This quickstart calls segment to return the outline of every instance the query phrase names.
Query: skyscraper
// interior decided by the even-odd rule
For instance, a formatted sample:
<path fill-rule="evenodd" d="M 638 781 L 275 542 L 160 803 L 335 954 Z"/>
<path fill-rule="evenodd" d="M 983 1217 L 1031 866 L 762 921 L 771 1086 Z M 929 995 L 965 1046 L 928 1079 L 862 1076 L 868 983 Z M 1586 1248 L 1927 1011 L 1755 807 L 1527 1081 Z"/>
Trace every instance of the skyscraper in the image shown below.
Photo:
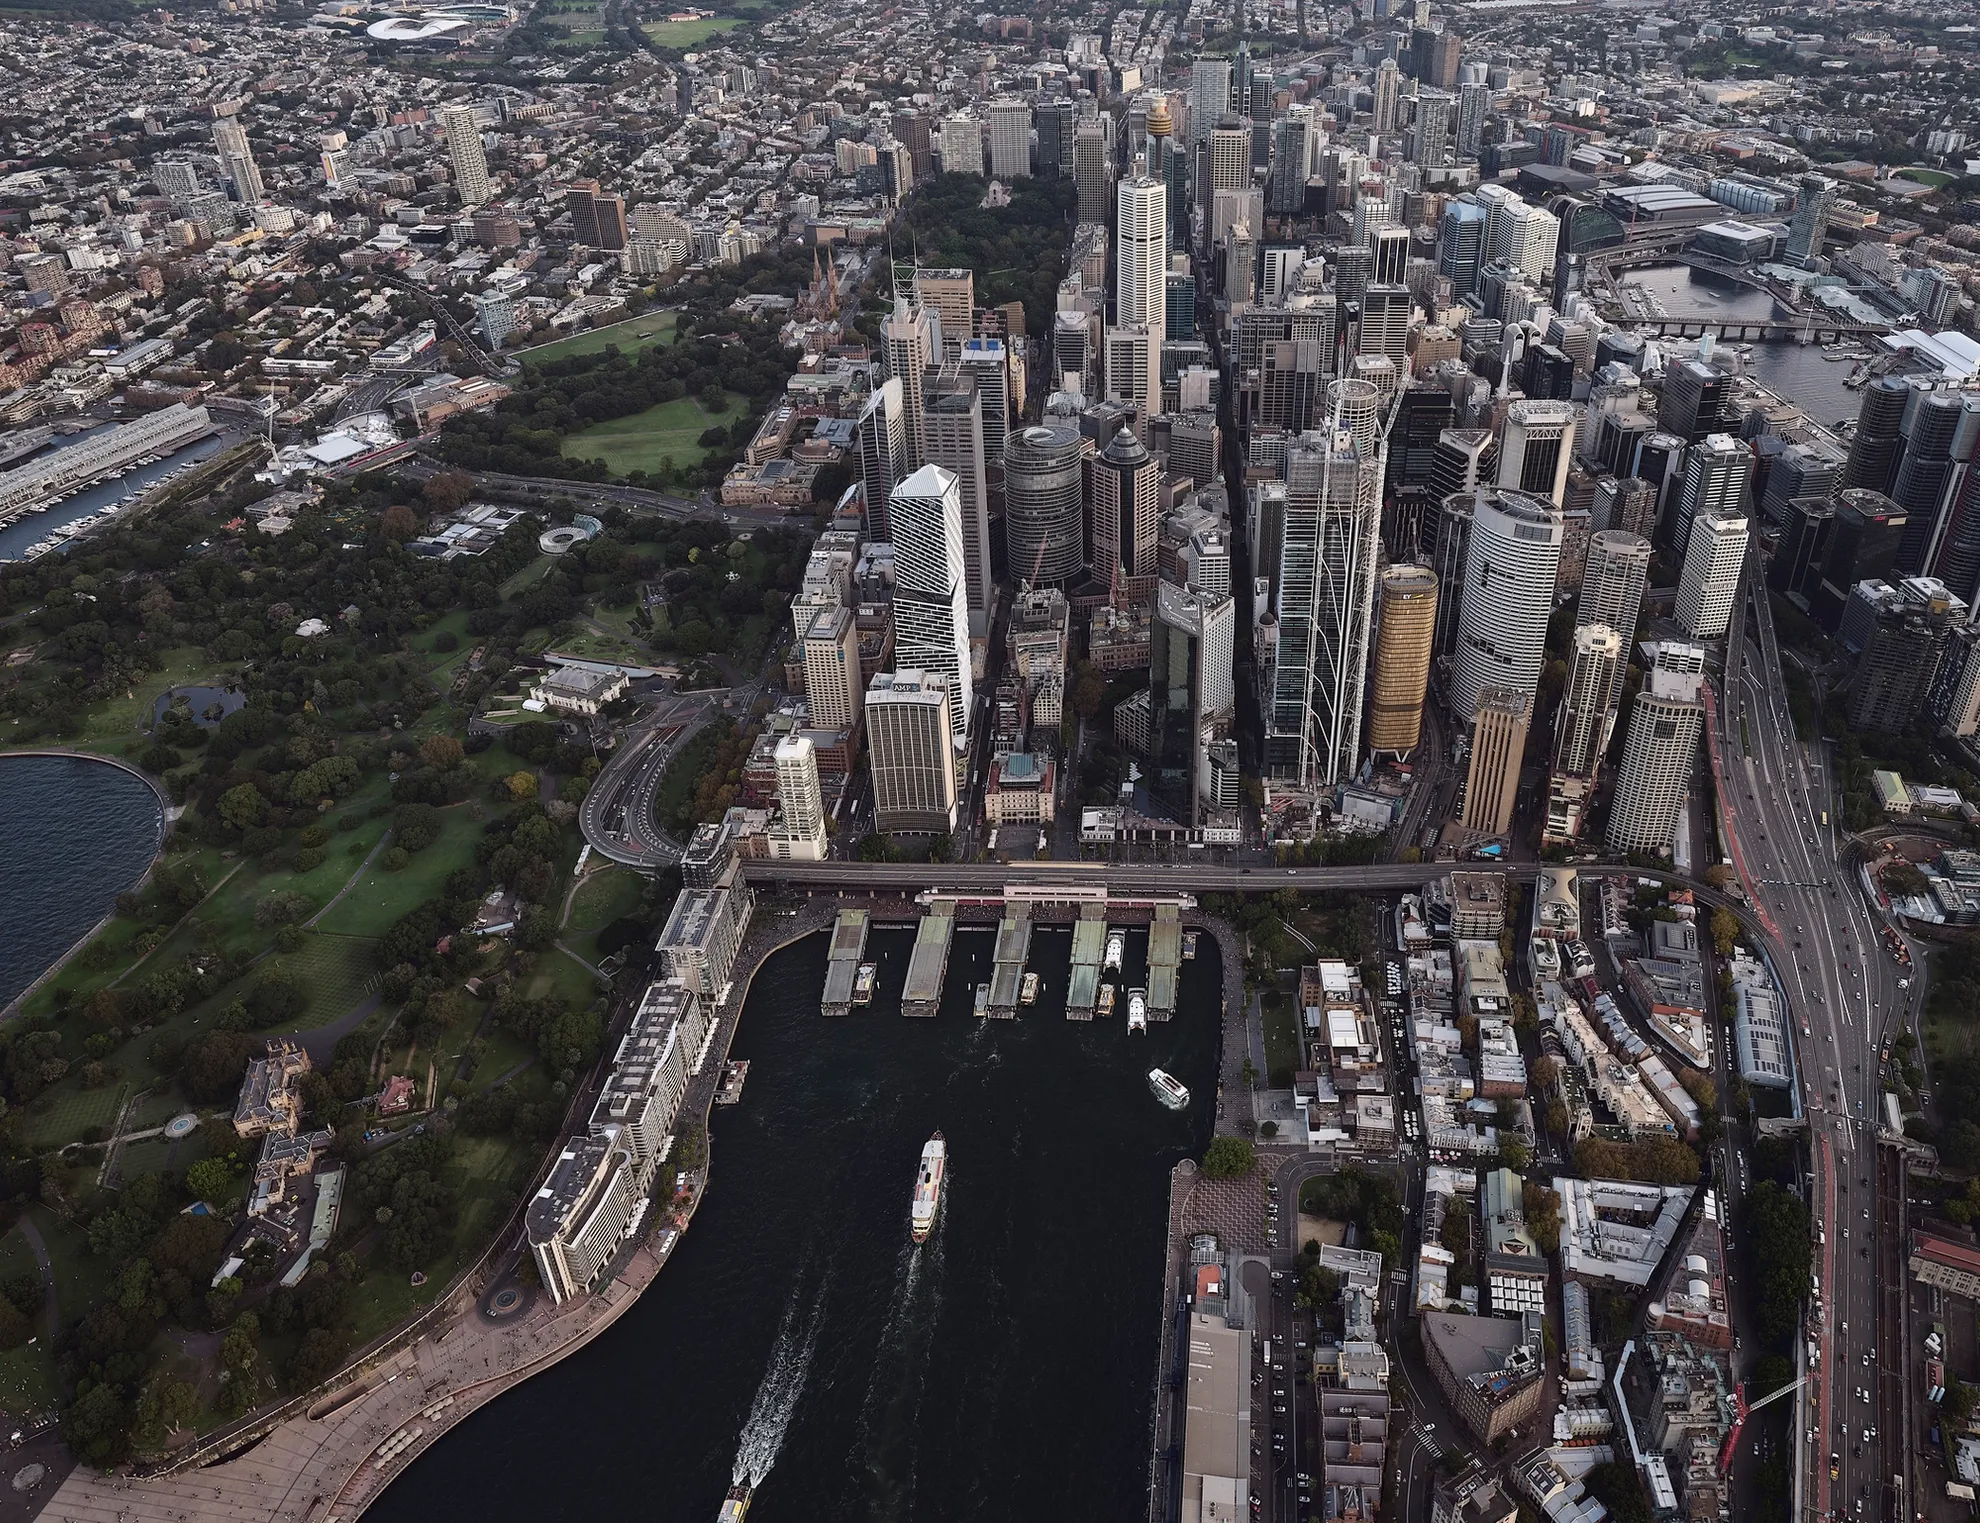
<path fill-rule="evenodd" d="M 1827 234 L 1829 220 L 1837 198 L 1836 183 L 1818 174 L 1806 174 L 1801 177 L 1785 250 L 1786 261 L 1809 269 L 1819 257 Z"/>
<path fill-rule="evenodd" d="M 968 601 L 961 492 L 955 475 L 937 466 L 925 464 L 894 489 L 890 505 L 896 573 L 894 607 L 896 664 L 944 675 L 952 702 L 950 721 L 957 750 L 964 745 L 973 708 Z"/>
<path fill-rule="evenodd" d="M 1421 85 L 1441 91 L 1453 90 L 1458 84 L 1460 65 L 1460 40 L 1455 34 L 1445 30 L 1418 26 L 1411 31 L 1411 52 L 1414 76 Z"/>
<path fill-rule="evenodd" d="M 1394 133 L 1398 125 L 1400 94 L 1400 71 L 1393 58 L 1384 58 L 1376 66 L 1373 77 L 1372 129 L 1376 134 Z"/>
<path fill-rule="evenodd" d="M 992 177 L 1002 179 L 1028 177 L 1031 172 L 1031 114 L 1029 106 L 1022 99 L 1000 98 L 989 102 L 987 112 L 989 124 L 990 172 Z"/>
<path fill-rule="evenodd" d="M 990 504 L 982 409 L 974 378 L 952 362 L 927 373 L 925 432 L 929 463 L 953 475 L 957 480 L 962 520 L 963 567 L 968 606 L 973 615 L 987 615 L 995 592 L 990 560 Z"/>
<path fill-rule="evenodd" d="M 1312 108 L 1305 106 L 1296 106 L 1274 124 L 1269 187 L 1267 201 L 1268 208 L 1274 215 L 1291 216 L 1299 214 L 1304 207 L 1312 130 Z"/>
<path fill-rule="evenodd" d="M 1623 636 L 1604 623 L 1580 624 L 1575 631 L 1573 656 L 1556 719 L 1555 743 L 1550 769 L 1546 839 L 1551 842 L 1578 838 L 1586 808 L 1613 721 L 1613 696 L 1620 691 L 1625 664 Z"/>
<path fill-rule="evenodd" d="M 897 292 L 894 309 L 882 323 L 882 338 L 889 377 L 899 383 L 906 470 L 916 470 L 927 461 L 925 418 L 925 371 L 941 354 L 940 326 L 933 313 L 914 299 Z"/>
<path fill-rule="evenodd" d="M 1083 222 L 1106 223 L 1111 205 L 1110 133 L 1106 123 L 1095 115 L 1078 118 L 1073 133 L 1073 172 L 1077 193 L 1078 219 Z"/>
<path fill-rule="evenodd" d="M 1174 800 L 1186 800 L 1191 824 L 1201 824 L 1208 767 L 1200 756 L 1207 733 L 1227 732 L 1235 706 L 1234 653 L 1235 608 L 1230 597 L 1206 595 L 1165 582 L 1158 583 L 1150 631 L 1149 702 L 1150 757 L 1158 783 Z"/>
<path fill-rule="evenodd" d="M 1079 430 L 1062 420 L 1048 418 L 1042 423 L 1010 433 L 1005 444 L 1005 528 L 1009 575 L 1020 585 L 1057 585 L 1077 580 L 1083 568 L 1083 443 Z"/>
<path fill-rule="evenodd" d="M 1423 566 L 1401 564 L 1388 567 L 1380 579 L 1380 608 L 1372 691 L 1370 697 L 1367 741 L 1370 752 L 1406 755 L 1419 744 L 1437 614 L 1438 581 L 1434 572 Z"/>
<path fill-rule="evenodd" d="M 929 363 L 958 357 L 962 345 L 971 337 L 974 317 L 974 271 L 966 267 L 937 268 L 916 266 L 913 278 L 913 297 L 916 304 L 934 315 L 939 328 L 940 351 L 931 351 Z"/>
<path fill-rule="evenodd" d="M 983 133 L 982 123 L 973 117 L 958 114 L 942 120 L 937 146 L 944 173 L 961 173 L 981 175 L 984 169 Z"/>
<path fill-rule="evenodd" d="M 1748 522 L 1744 515 L 1706 511 L 1692 525 L 1677 597 L 1676 615 L 1681 626 L 1695 639 L 1716 639 L 1724 636 L 1729 628 L 1748 542 Z"/>
<path fill-rule="evenodd" d="M 1161 412 L 1161 347 L 1165 331 L 1168 251 L 1168 217 L 1165 182 L 1148 174 L 1139 160 L 1133 174 L 1119 183 L 1117 194 L 1116 245 L 1116 322 L 1123 326 L 1142 326 L 1148 330 L 1147 373 L 1135 389 L 1135 400 L 1145 401 L 1149 417 Z"/>
<path fill-rule="evenodd" d="M 1624 755 L 1610 810 L 1607 839 L 1612 850 L 1668 853 L 1674 838 L 1676 822 L 1688 792 L 1697 743 L 1703 728 L 1703 710 L 1697 696 L 1702 677 L 1704 653 L 1700 647 L 1662 642 L 1633 707 Z"/>
<path fill-rule="evenodd" d="M 1607 726 L 1597 748 L 1605 750 L 1620 700 L 1627 660 L 1626 653 L 1640 619 L 1642 600 L 1652 552 L 1650 542 L 1641 535 L 1619 530 L 1603 530 L 1590 538 L 1576 606 L 1576 627 L 1605 626 L 1622 636 L 1625 655 L 1614 670 L 1611 689 L 1603 698 Z"/>
<path fill-rule="evenodd" d="M 485 155 L 474 108 L 466 104 L 444 107 L 439 117 L 448 147 L 457 191 L 462 205 L 469 208 L 485 204 L 491 197 L 491 188 Z"/>
<path fill-rule="evenodd" d="M 215 117 L 213 132 L 217 157 L 234 190 L 236 200 L 249 205 L 264 200 L 263 182 L 254 161 L 246 133 L 232 113 Z"/>
<path fill-rule="evenodd" d="M 1456 651 L 1449 696 L 1454 713 L 1468 722 L 1488 688 L 1503 687 L 1529 696 L 1537 692 L 1561 549 L 1562 521 L 1559 511 L 1546 499 L 1522 491 L 1481 491 L 1475 501 L 1465 559 Z"/>
<path fill-rule="evenodd" d="M 1733 377 L 1727 372 L 1707 362 L 1695 359 L 1672 363 L 1667 367 L 1658 408 L 1658 426 L 1694 444 L 1726 429 L 1732 422 Z"/>
<path fill-rule="evenodd" d="M 1141 606 L 1151 594 L 1158 569 L 1159 535 L 1159 465 L 1131 430 L 1123 425 L 1094 461 L 1091 470 L 1092 500 L 1093 575 L 1108 591 L 1115 607 Z"/>
<path fill-rule="evenodd" d="M 1072 147 L 1076 108 L 1072 100 L 1062 97 L 1042 101 L 1038 104 L 1035 115 L 1039 141 L 1038 162 L 1040 175 L 1065 178 L 1072 173 Z"/>
<path fill-rule="evenodd" d="M 1488 83 L 1467 81 L 1459 84 L 1456 131 L 1456 152 L 1460 162 L 1477 158 L 1481 147 L 1483 128 L 1490 110 L 1491 92 Z"/>
<path fill-rule="evenodd" d="M 876 675 L 867 689 L 865 706 L 875 829 L 885 833 L 946 834 L 955 829 L 957 808 L 951 685 L 942 672 L 902 669 Z"/>
<path fill-rule="evenodd" d="M 1189 114 L 1189 141 L 1192 146 L 1207 141 L 1210 132 L 1230 109 L 1232 81 L 1232 63 L 1227 57 L 1200 56 L 1192 61 Z"/>
<path fill-rule="evenodd" d="M 1417 99 L 1412 162 L 1425 167 L 1441 166 L 1449 160 L 1452 130 L 1453 98 L 1439 89 L 1421 91 Z"/>
<path fill-rule="evenodd" d="M 909 473 L 903 381 L 896 375 L 889 378 L 872 392 L 857 422 L 856 429 L 868 538 L 884 542 L 892 539 L 888 507 L 894 487 Z"/>
<path fill-rule="evenodd" d="M 1564 402 L 1527 400 L 1513 403 L 1507 410 L 1498 464 L 1498 486 L 1544 497 L 1557 508 L 1562 505 L 1568 472 L 1572 462 L 1575 421 L 1574 407 Z"/>
<path fill-rule="evenodd" d="M 781 818 L 769 836 L 772 857 L 794 860 L 822 860 L 826 854 L 827 831 L 815 751 L 809 737 L 792 734 L 778 739 L 773 754 L 777 774 Z"/>
<path fill-rule="evenodd" d="M 1533 701 L 1526 692 L 1496 687 L 1487 689 L 1480 698 L 1474 723 L 1461 826 L 1473 837 L 1505 836 L 1511 828 Z"/>
<path fill-rule="evenodd" d="M 566 197 L 572 220 L 573 242 L 584 247 L 608 251 L 623 250 L 628 243 L 628 226 L 623 196 L 601 192 L 595 180 L 572 186 Z"/>
<path fill-rule="evenodd" d="M 1708 513 L 1743 516 L 1754 461 L 1749 446 L 1728 434 L 1714 433 L 1685 451 L 1677 492 L 1668 497 L 1659 533 L 1675 555 L 1687 555 L 1693 522 Z"/>
<path fill-rule="evenodd" d="M 861 678 L 857 622 L 851 609 L 841 606 L 818 609 L 805 631 L 803 651 L 806 701 L 812 723 L 823 730 L 851 730 L 858 727 L 863 706 L 864 685 Z"/>
<path fill-rule="evenodd" d="M 1303 435 L 1288 451 L 1285 512 L 1277 585 L 1278 647 L 1266 740 L 1266 765 L 1271 774 L 1306 787 L 1322 787 L 1352 775 L 1360 761 L 1361 729 L 1379 549 L 1380 455 L 1364 456 L 1349 431 L 1330 427 Z"/>

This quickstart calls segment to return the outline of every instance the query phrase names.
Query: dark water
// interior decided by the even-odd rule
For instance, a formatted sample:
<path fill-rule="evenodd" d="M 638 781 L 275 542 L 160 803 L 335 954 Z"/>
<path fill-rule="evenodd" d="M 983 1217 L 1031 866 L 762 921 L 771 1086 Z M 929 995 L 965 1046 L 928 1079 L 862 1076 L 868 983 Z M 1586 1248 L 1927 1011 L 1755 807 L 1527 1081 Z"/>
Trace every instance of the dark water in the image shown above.
<path fill-rule="evenodd" d="M 1854 363 L 1825 357 L 1819 345 L 1800 345 L 1787 341 L 1753 342 L 1745 364 L 1750 374 L 1773 390 L 1802 406 L 1814 421 L 1831 427 L 1858 414 L 1861 394 L 1843 385 Z M 1672 318 L 1724 317 L 1763 321 L 1777 314 L 1776 304 L 1770 295 L 1683 265 L 1658 265 L 1629 270 L 1625 278 L 1641 285 L 1660 300 Z"/>
<path fill-rule="evenodd" d="M 151 719 L 154 728 L 174 705 L 183 699 L 186 711 L 196 724 L 203 728 L 214 728 L 226 716 L 244 707 L 247 698 L 244 689 L 229 686 L 189 685 L 172 689 L 159 695 L 154 704 Z"/>
<path fill-rule="evenodd" d="M 0 928 L 0 1006 L 11 1001 L 109 911 L 117 895 L 135 884 L 156 852 L 163 818 L 155 796 L 146 783 L 114 766 L 77 758 L 0 756 Z"/>
<path fill-rule="evenodd" d="M 691 1228 L 646 1296 L 595 1344 L 503 1397 L 421 1458 L 367 1514 L 375 1523 L 425 1523 L 435 1517 L 713 1522 L 742 1450 L 764 1474 L 750 1523 L 843 1520 L 1123 1519 L 1145 1513 L 1169 1166 L 1206 1143 L 1213 1123 L 1221 982 L 1214 942 L 1185 964 L 1178 1018 L 1129 1040 L 1124 1016 L 1083 1026 L 1062 1019 L 1071 936 L 1040 931 L 1031 952 L 1045 991 L 1015 1022 L 978 1021 L 969 1011 L 974 984 L 989 977 L 992 935 L 958 933 L 940 1016 L 911 1022 L 898 1014 L 911 936 L 876 931 L 870 952 L 883 966 L 876 1002 L 841 1022 L 818 1015 L 827 941 L 822 934 L 775 956 L 757 976 L 733 1051 L 752 1063 L 742 1104 L 713 1114 L 712 1183 Z M 938 1230 L 919 1251 L 908 1241 L 906 1217 L 919 1150 L 939 1127 L 951 1160 Z M 1189 1111 L 1168 1113 L 1151 1096 L 1145 1074 L 1159 1064 L 1192 1088 Z M 1127 981 L 1137 982 L 1146 936 L 1132 936 Z"/>

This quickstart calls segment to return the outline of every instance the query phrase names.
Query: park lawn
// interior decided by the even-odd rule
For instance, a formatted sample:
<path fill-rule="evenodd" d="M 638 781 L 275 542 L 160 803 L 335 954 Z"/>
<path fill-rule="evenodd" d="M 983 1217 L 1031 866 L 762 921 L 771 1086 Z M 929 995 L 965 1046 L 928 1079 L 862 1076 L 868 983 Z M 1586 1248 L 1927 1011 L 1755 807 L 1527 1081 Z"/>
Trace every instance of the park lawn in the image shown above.
<path fill-rule="evenodd" d="M 553 995 L 561 997 L 567 1004 L 579 1008 L 589 1005 L 602 992 L 592 972 L 560 948 L 553 947 L 542 953 L 534 969 L 521 986 L 526 998 L 535 999 Z"/>
<path fill-rule="evenodd" d="M 467 632 L 467 611 L 456 609 L 448 613 L 411 640 L 412 648 L 429 661 L 428 679 L 438 691 L 446 692 L 460 666 L 468 660 L 477 641 Z M 436 640 L 444 633 L 453 635 L 457 643 L 452 651 L 437 650 Z"/>
<path fill-rule="evenodd" d="M 539 1055 L 534 1047 L 504 1026 L 496 1024 L 485 1037 L 482 1055 L 470 1087 L 476 1091 L 493 1088 L 508 1075 L 515 1074 L 514 1082 L 519 1084 L 527 1078 L 529 1065 L 537 1063 Z"/>
<path fill-rule="evenodd" d="M 642 29 L 652 41 L 663 47 L 680 48 L 692 48 L 715 36 L 744 24 L 741 18 L 717 17 L 691 21 L 646 23 Z"/>
<path fill-rule="evenodd" d="M 674 342 L 678 311 L 664 310 L 626 319 L 616 323 L 580 332 L 545 344 L 514 352 L 514 357 L 526 363 L 538 363 L 603 352 L 607 347 L 616 347 L 629 357 L 646 348 Z"/>
<path fill-rule="evenodd" d="M 378 990 L 381 979 L 376 963 L 375 940 L 314 931 L 306 933 L 302 949 L 282 957 L 283 964 L 300 976 L 310 999 L 295 1024 L 297 1029 L 311 1029 L 337 1021 Z"/>
<path fill-rule="evenodd" d="M 234 669 L 213 664 L 198 647 L 172 648 L 161 653 L 162 670 L 129 688 L 126 695 L 91 706 L 85 718 L 82 736 L 64 740 L 73 749 L 121 755 L 150 732 L 152 710 L 159 696 L 174 687 L 196 682 L 219 682 Z"/>
<path fill-rule="evenodd" d="M 566 926 L 579 934 L 595 933 L 638 908 L 642 897 L 645 881 L 643 875 L 626 868 L 615 867 L 588 875 L 574 896 Z"/>
<path fill-rule="evenodd" d="M 53 1405 L 61 1393 L 54 1362 L 54 1351 L 43 1334 L 45 1311 L 32 1318 L 34 1342 L 12 1350 L 0 1351 L 0 1407 L 13 1414 L 23 1414 Z M 22 1230 L 17 1226 L 0 1238 L 0 1276 L 24 1274 L 40 1279 L 39 1266 Z"/>
<path fill-rule="evenodd" d="M 555 558 L 541 554 L 505 579 L 497 589 L 505 600 L 543 579 L 553 568 Z"/>
<path fill-rule="evenodd" d="M 569 32 L 561 42 L 553 45 L 560 48 L 572 47 L 579 48 L 587 48 L 601 46 L 606 38 L 603 28 L 587 28 Z"/>
<path fill-rule="evenodd" d="M 35 1150 L 52 1149 L 80 1139 L 88 1128 L 95 1127 L 101 1136 L 107 1136 L 129 1082 L 149 1083 L 148 1076 L 114 1080 L 94 1089 L 84 1089 L 77 1072 L 78 1065 L 72 1065 L 70 1072 L 24 1107 L 23 1144 Z"/>
<path fill-rule="evenodd" d="M 422 851 L 412 854 L 409 864 L 399 873 L 387 870 L 384 855 L 374 861 L 348 893 L 317 922 L 316 930 L 342 936 L 378 938 L 423 902 L 441 895 L 446 878 L 457 868 L 473 865 L 475 848 L 483 834 L 483 811 L 468 804 L 450 806 L 440 811 L 441 829 L 439 837 Z"/>
<path fill-rule="evenodd" d="M 617 662 L 626 665 L 650 665 L 658 659 L 642 649 L 632 639 L 580 629 L 569 637 L 555 642 L 558 654 L 589 660 Z"/>
<path fill-rule="evenodd" d="M 719 413 L 709 413 L 696 397 L 681 397 L 630 416 L 608 420 L 566 437 L 562 452 L 568 459 L 602 459 L 609 470 L 622 477 L 634 469 L 652 472 L 661 468 L 663 458 L 671 457 L 677 467 L 695 465 L 708 450 L 697 441 L 710 426 L 730 424 L 745 411 L 741 397 L 725 393 L 725 405 Z"/>

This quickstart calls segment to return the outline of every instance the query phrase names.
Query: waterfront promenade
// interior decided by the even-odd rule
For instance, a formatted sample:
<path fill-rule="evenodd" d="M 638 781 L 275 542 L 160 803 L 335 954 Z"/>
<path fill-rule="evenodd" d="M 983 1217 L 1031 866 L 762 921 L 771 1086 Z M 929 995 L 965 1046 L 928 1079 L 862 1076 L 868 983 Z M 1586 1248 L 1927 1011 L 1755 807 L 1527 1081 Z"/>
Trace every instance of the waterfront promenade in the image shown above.
<path fill-rule="evenodd" d="M 709 1166 L 690 1178 L 688 1199 L 663 1214 L 597 1293 L 559 1308 L 540 1293 L 507 1319 L 485 1310 L 488 1294 L 507 1280 L 523 1249 L 518 1237 L 488 1257 L 489 1272 L 460 1284 L 410 1343 L 367 1361 L 233 1459 L 149 1477 L 106 1475 L 78 1467 L 39 1515 L 52 1523 L 348 1523 L 415 1459 L 455 1425 L 505 1391 L 580 1349 L 611 1327 L 650 1285 L 666 1260 L 659 1248 L 669 1221 L 687 1224 L 706 1187 L 714 1156 L 711 1138 Z M 704 1124 L 755 973 L 775 950 L 829 926 L 837 906 L 815 900 L 796 909 L 759 905 L 700 1074 L 690 1081 L 681 1116 Z"/>

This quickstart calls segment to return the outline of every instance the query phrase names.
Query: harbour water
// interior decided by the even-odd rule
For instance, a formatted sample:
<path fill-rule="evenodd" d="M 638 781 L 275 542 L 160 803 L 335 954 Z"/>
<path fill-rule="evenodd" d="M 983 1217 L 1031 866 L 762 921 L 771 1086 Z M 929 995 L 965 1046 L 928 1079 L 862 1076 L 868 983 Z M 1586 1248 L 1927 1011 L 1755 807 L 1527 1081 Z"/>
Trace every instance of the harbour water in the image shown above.
<path fill-rule="evenodd" d="M 1214 1118 L 1222 978 L 1212 940 L 1184 967 L 1177 1019 L 1129 1039 L 1123 1018 L 1087 1025 L 1063 1020 L 1071 936 L 1041 929 L 1031 945 L 1043 992 L 1014 1022 L 971 1017 L 974 986 L 990 977 L 993 934 L 957 933 L 938 1017 L 914 1022 L 899 1015 L 911 935 L 878 930 L 867 953 L 881 965 L 876 1000 L 839 1020 L 818 1014 L 828 938 L 821 934 L 775 955 L 755 979 L 732 1054 L 752 1063 L 742 1104 L 713 1113 L 710 1190 L 663 1273 L 607 1336 L 481 1411 L 417 1462 L 366 1515 L 377 1523 L 422 1523 L 433 1516 L 710 1523 L 733 1480 L 757 1482 L 750 1523 L 1135 1517 L 1146 1508 L 1168 1169 L 1206 1144 Z M 938 1226 L 920 1249 L 908 1239 L 908 1210 L 920 1147 L 939 1128 L 948 1140 L 949 1166 Z M 1150 1093 L 1146 1072 L 1159 1064 L 1191 1087 L 1190 1109 L 1171 1114 Z M 1131 934 L 1125 978 L 1145 978 L 1146 934 Z"/>
<path fill-rule="evenodd" d="M 144 782 L 117 767 L 80 758 L 0 756 L 0 838 L 8 843 L 0 857 L 0 1006 L 8 1004 L 89 930 L 145 871 L 158 847 L 163 818 L 155 795 Z"/>
<path fill-rule="evenodd" d="M 229 443 L 223 435 L 212 435 L 148 466 L 133 466 L 120 478 L 104 482 L 73 495 L 43 511 L 31 513 L 0 528 L 0 560 L 20 560 L 29 547 L 52 534 L 54 530 L 104 510 L 125 497 L 162 481 L 169 473 L 185 465 L 209 458 Z M 92 430 L 57 441 L 57 447 L 69 447 L 97 430 Z"/>
<path fill-rule="evenodd" d="M 1800 345 L 1786 339 L 1751 343 L 1746 363 L 1749 373 L 1766 386 L 1800 405 L 1815 422 L 1831 427 L 1857 415 L 1861 395 L 1844 386 L 1854 364 L 1825 356 L 1819 345 Z M 1681 264 L 1634 267 L 1624 277 L 1657 298 L 1672 319 L 1715 317 L 1764 321 L 1779 314 L 1771 295 Z"/>

